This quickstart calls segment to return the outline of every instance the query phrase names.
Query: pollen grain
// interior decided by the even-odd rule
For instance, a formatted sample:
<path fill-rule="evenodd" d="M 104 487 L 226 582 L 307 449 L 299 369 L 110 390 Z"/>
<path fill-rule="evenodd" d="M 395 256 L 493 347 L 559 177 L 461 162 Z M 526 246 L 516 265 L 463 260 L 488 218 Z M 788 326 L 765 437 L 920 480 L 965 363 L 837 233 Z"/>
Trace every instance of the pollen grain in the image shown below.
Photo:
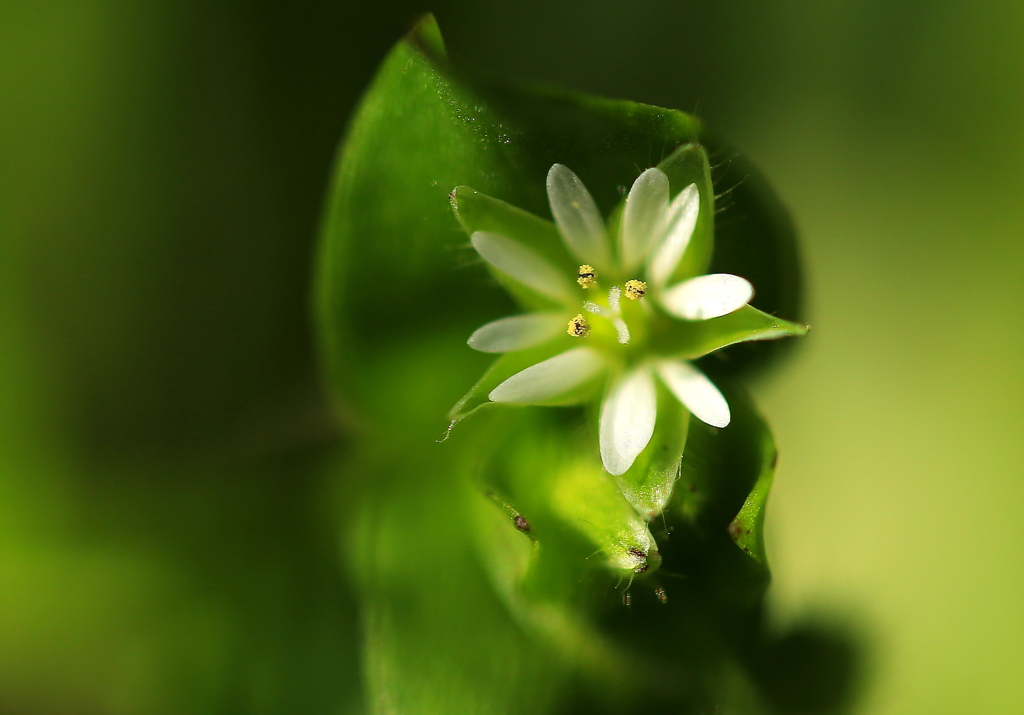
<path fill-rule="evenodd" d="M 567 329 L 568 335 L 579 338 L 584 338 L 589 337 L 591 330 L 589 323 L 582 314 L 579 314 L 569 321 Z"/>
<path fill-rule="evenodd" d="M 647 289 L 647 285 L 645 282 L 635 279 L 625 282 L 625 291 L 626 297 L 632 300 L 638 300 L 644 296 Z"/>
<path fill-rule="evenodd" d="M 596 282 L 597 275 L 593 267 L 588 264 L 585 264 L 580 266 L 578 270 L 577 283 L 582 287 L 586 289 L 592 287 Z"/>

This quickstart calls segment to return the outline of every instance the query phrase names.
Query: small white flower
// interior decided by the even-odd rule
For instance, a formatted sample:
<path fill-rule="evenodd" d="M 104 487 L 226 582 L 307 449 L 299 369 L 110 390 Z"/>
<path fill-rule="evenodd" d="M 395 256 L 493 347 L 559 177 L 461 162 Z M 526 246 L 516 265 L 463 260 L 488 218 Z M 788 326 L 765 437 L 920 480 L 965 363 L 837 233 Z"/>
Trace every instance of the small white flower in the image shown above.
<path fill-rule="evenodd" d="M 547 196 L 563 247 L 524 242 L 496 230 L 477 230 L 465 221 L 473 247 L 518 297 L 528 296 L 527 304 L 548 306 L 543 310 L 501 319 L 482 326 L 467 340 L 470 347 L 483 352 L 512 353 L 548 346 L 536 363 L 515 369 L 485 393 L 492 403 L 565 404 L 579 400 L 573 396 L 603 376 L 607 379 L 600 411 L 599 440 L 602 463 L 610 475 L 624 475 L 651 440 L 657 419 L 658 381 L 693 415 L 713 427 L 726 427 L 730 421 L 729 406 L 720 391 L 690 360 L 737 342 L 801 334 L 805 328 L 769 316 L 747 305 L 754 288 L 745 278 L 727 274 L 677 276 L 698 222 L 702 198 L 696 184 L 689 184 L 670 199 L 669 177 L 659 168 L 646 169 L 634 182 L 625 202 L 615 245 L 591 195 L 574 172 L 556 163 L 547 175 Z M 496 200 L 460 187 L 453 194 L 453 205 L 462 220 L 460 201 L 488 201 L 492 211 L 507 211 L 515 220 L 507 224 L 521 226 L 527 218 L 540 228 L 544 222 Z M 470 394 L 452 412 L 457 416 Z M 551 259 L 562 253 L 561 265 Z"/>

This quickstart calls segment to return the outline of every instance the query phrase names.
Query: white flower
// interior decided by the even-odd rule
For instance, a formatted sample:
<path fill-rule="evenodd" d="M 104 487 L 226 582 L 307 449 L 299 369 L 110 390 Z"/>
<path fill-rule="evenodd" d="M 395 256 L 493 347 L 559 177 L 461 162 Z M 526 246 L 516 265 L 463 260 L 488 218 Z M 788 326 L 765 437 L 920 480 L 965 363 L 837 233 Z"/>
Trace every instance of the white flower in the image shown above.
<path fill-rule="evenodd" d="M 696 418 L 721 429 L 730 423 L 730 409 L 719 389 L 689 361 L 732 343 L 802 333 L 805 328 L 771 317 L 747 305 L 754 291 L 747 279 L 728 274 L 679 276 L 701 212 L 701 196 L 696 183 L 685 187 L 670 199 L 669 177 L 659 168 L 646 169 L 633 183 L 622 211 L 614 247 L 594 200 L 580 179 L 569 168 L 555 163 L 547 175 L 547 193 L 554 221 L 565 247 L 558 246 L 542 220 L 462 186 L 453 192 L 452 202 L 478 253 L 521 301 L 540 310 L 490 322 L 472 333 L 467 344 L 478 351 L 519 355 L 498 364 L 484 380 L 475 388 L 477 402 L 483 402 L 482 389 L 491 403 L 566 404 L 579 401 L 587 387 L 606 377 L 599 422 L 600 457 L 611 475 L 624 475 L 652 439 L 658 412 L 658 381 Z M 474 409 L 472 392 L 452 411 L 455 421 Z M 516 364 L 526 358 L 533 364 Z"/>

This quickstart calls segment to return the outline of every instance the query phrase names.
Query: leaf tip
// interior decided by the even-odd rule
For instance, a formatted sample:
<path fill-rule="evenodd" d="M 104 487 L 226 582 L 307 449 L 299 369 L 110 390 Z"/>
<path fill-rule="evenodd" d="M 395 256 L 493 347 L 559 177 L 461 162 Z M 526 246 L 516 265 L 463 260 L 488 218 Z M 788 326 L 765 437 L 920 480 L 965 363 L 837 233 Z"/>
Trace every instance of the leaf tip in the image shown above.
<path fill-rule="evenodd" d="M 414 46 L 427 56 L 436 59 L 441 59 L 447 56 L 443 37 L 436 19 L 432 13 L 428 13 L 419 18 L 419 19 L 405 37 L 405 41 Z"/>
<path fill-rule="evenodd" d="M 453 212 L 465 229 L 466 225 L 460 212 L 459 202 L 463 199 L 468 196 L 478 193 L 470 187 L 462 185 L 458 185 L 449 192 L 449 202 Z"/>
<path fill-rule="evenodd" d="M 452 430 L 457 423 L 459 419 L 451 419 L 442 437 L 435 440 L 435 443 L 442 443 L 448 440 L 451 434 Z"/>

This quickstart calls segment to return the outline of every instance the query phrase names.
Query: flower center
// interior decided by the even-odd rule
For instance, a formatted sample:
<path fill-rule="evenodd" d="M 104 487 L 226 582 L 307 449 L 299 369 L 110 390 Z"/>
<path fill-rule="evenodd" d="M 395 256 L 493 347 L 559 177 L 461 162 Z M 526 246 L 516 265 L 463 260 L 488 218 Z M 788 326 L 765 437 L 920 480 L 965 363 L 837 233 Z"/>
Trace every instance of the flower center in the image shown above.
<path fill-rule="evenodd" d="M 638 279 L 632 279 L 625 282 L 624 289 L 616 285 L 611 287 L 607 293 L 607 305 L 602 305 L 592 301 L 586 301 L 583 306 L 584 310 L 610 322 L 615 331 L 618 343 L 622 345 L 629 345 L 632 335 L 623 314 L 622 294 L 631 301 L 640 301 L 647 293 L 647 283 Z M 591 333 L 591 327 L 582 313 L 570 320 L 567 331 L 570 336 L 587 338 Z M 591 265 L 583 264 L 577 270 L 577 283 L 584 289 L 597 287 L 597 273 Z M 643 313 L 635 311 L 628 311 L 638 318 Z"/>
<path fill-rule="evenodd" d="M 584 302 L 584 309 L 591 313 L 609 320 L 616 330 L 618 342 L 624 345 L 630 343 L 630 331 L 623 318 L 620 303 L 621 289 L 617 286 L 613 286 L 608 293 L 608 307 L 602 306 L 590 301 Z"/>

